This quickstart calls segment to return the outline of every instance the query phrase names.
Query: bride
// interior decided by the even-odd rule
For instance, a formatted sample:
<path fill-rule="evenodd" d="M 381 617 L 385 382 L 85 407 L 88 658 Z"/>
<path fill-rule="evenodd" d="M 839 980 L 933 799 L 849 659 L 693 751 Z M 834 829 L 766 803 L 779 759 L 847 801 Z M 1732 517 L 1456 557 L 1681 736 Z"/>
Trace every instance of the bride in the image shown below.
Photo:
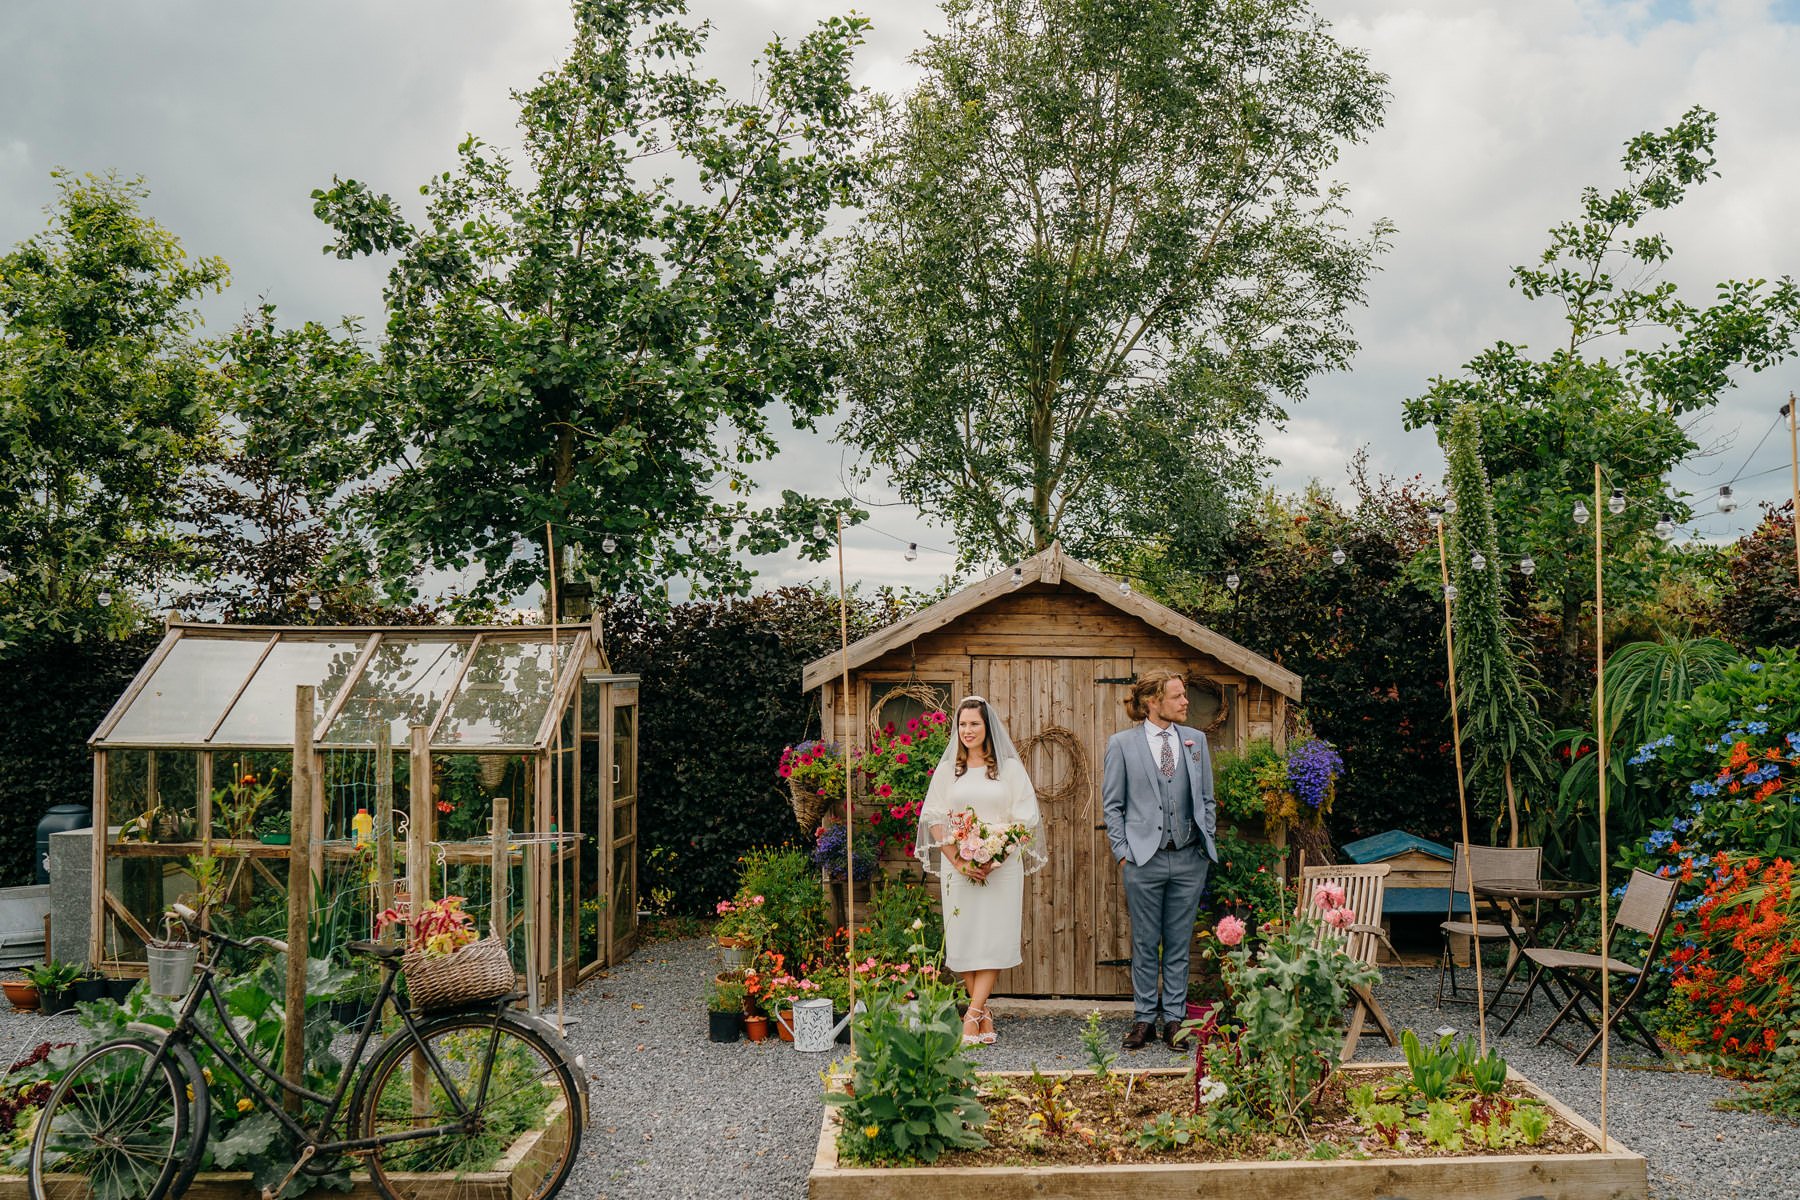
<path fill-rule="evenodd" d="M 960 975 L 971 997 L 964 1021 L 964 1044 L 992 1044 L 997 1038 L 986 1006 L 1000 971 L 1022 963 L 1021 930 L 1024 875 L 1041 867 L 1046 861 L 1036 795 L 1020 757 L 992 705 L 980 696 L 969 696 L 957 704 L 952 737 L 935 769 L 921 810 L 914 851 L 926 870 L 940 876 L 945 930 L 946 966 Z M 1013 824 L 1023 825 L 1030 835 L 999 865 L 970 862 L 961 855 L 950 828 L 952 815 L 968 810 L 995 831 Z"/>

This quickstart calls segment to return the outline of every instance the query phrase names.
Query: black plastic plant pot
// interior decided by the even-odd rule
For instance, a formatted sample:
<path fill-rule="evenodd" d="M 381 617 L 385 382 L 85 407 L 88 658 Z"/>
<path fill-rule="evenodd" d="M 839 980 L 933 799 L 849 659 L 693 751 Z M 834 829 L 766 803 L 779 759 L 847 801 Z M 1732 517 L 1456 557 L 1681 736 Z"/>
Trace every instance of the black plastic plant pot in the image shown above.
<path fill-rule="evenodd" d="M 740 1013 L 709 1011 L 709 1041 L 717 1043 L 739 1042 L 742 1030 L 742 1017 Z"/>
<path fill-rule="evenodd" d="M 71 986 L 74 1002 L 91 1002 L 106 998 L 107 991 L 106 980 L 100 977 L 91 977 L 78 980 Z"/>
<path fill-rule="evenodd" d="M 124 978 L 110 978 L 105 980 L 105 994 L 107 998 L 122 1004 L 128 997 L 138 982 L 136 978 L 126 977 Z"/>
<path fill-rule="evenodd" d="M 69 988 L 50 990 L 40 989 L 40 1008 L 44 1014 L 49 1015 L 65 1011 L 73 1007 L 73 993 Z"/>

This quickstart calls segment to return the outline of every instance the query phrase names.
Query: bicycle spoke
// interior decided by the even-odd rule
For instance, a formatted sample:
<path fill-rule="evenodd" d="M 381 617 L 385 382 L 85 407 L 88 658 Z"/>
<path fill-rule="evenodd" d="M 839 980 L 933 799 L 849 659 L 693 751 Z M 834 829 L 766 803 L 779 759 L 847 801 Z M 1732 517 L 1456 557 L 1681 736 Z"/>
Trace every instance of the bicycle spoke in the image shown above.
<path fill-rule="evenodd" d="M 28 1177 L 31 1194 L 38 1199 L 65 1192 L 107 1200 L 156 1200 L 173 1179 L 186 1127 L 185 1085 L 169 1060 L 159 1059 L 156 1047 L 144 1042 L 124 1041 L 98 1046 L 71 1066 L 46 1102 L 32 1140 Z M 71 1177 L 69 1185 L 52 1187 L 45 1181 L 51 1174 Z"/>

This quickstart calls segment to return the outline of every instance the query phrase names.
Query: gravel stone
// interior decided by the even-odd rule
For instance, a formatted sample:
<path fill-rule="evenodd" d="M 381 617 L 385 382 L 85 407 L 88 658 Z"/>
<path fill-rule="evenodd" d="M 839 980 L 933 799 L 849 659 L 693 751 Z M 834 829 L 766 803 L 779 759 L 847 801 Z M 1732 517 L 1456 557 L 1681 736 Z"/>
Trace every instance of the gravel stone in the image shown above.
<path fill-rule="evenodd" d="M 719 969 L 714 948 L 703 939 L 656 942 L 564 999 L 569 1037 L 588 1073 L 592 1117 L 574 1173 L 562 1195 L 579 1200 L 753 1197 L 757 1200 L 801 1200 L 817 1146 L 822 1073 L 839 1054 L 802 1054 L 773 1038 L 763 1044 L 707 1042 L 703 985 Z M 1706 1074 L 1670 1071 L 1616 1045 L 1607 1087 L 1610 1136 L 1650 1160 L 1651 1196 L 1669 1200 L 1800 1197 L 1800 1130 L 1760 1114 L 1717 1111 L 1712 1105 L 1739 1085 Z M 1531 1044 L 1554 1011 L 1540 1002 L 1505 1039 L 1492 1022 L 1488 1037 L 1514 1067 L 1592 1121 L 1599 1117 L 1599 1055 L 1577 1068 L 1570 1050 Z M 975 1051 L 980 1063 L 997 1069 L 1078 1068 L 1085 1064 L 1077 1017 L 1000 1017 L 998 1044 Z M 1387 968 L 1376 993 L 1397 1029 L 1414 1028 L 1423 1036 L 1442 1025 L 1473 1033 L 1475 1012 L 1468 1006 L 1435 1006 L 1435 969 Z M 9 1062 L 52 1035 L 69 1018 L 0 1012 L 0 1052 L 12 1052 Z M 1183 1061 L 1154 1044 L 1137 1054 L 1121 1053 L 1120 1067 L 1148 1067 Z M 1357 1061 L 1399 1060 L 1375 1031 L 1363 1035 Z M 1115 1047 L 1130 1022 L 1121 1015 L 1106 1019 L 1108 1039 Z M 544 1014 L 555 1019 L 553 999 Z"/>

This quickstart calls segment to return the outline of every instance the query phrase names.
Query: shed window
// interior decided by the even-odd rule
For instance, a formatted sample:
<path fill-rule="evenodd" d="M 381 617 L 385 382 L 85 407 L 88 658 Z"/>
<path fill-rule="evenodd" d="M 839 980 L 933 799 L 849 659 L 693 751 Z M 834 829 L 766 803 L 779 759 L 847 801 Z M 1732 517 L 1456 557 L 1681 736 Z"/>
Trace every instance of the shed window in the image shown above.
<path fill-rule="evenodd" d="M 869 684 L 868 708 L 871 728 L 875 730 L 891 725 L 898 729 L 904 729 L 908 721 L 933 710 L 946 711 L 954 701 L 952 695 L 953 681 L 878 681 Z M 935 703 L 928 703 L 922 696 L 926 691 L 935 696 Z"/>

